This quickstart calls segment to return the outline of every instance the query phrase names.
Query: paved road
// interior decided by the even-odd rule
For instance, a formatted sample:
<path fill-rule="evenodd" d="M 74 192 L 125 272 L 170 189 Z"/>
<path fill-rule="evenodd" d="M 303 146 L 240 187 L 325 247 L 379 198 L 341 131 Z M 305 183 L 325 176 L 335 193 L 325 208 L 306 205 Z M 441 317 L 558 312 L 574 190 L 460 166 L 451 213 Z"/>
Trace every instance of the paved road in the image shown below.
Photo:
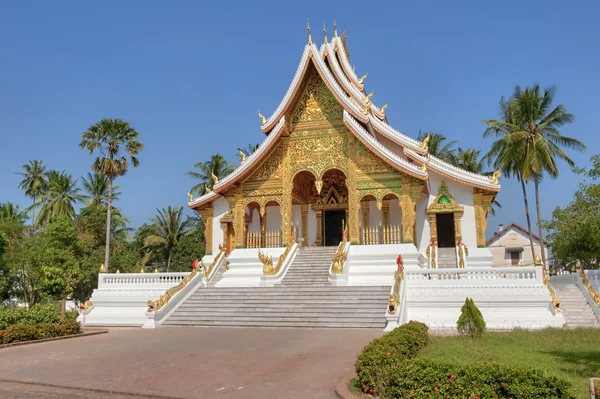
<path fill-rule="evenodd" d="M 356 355 L 366 343 L 383 333 L 377 331 L 300 329 L 192 328 L 165 328 L 156 330 L 134 329 L 112 329 L 109 333 L 89 337 L 10 348 L 0 350 L 0 379 L 39 383 L 80 389 L 69 389 L 0 381 L 0 397 L 19 399 L 40 398 L 85 399 L 113 399 L 127 396 L 84 390 L 90 389 L 182 398 L 334 398 L 333 388 L 342 377 L 352 371 Z"/>

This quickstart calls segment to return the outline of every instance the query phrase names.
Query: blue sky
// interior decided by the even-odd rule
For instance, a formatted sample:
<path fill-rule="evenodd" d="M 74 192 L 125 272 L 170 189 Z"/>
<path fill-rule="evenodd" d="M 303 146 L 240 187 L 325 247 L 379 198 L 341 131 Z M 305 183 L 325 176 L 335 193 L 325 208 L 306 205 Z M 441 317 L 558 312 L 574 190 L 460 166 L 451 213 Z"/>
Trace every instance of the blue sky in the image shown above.
<path fill-rule="evenodd" d="M 87 174 L 93 159 L 78 147 L 81 134 L 88 126 L 105 117 L 121 117 L 136 127 L 145 146 L 139 167 L 118 180 L 122 193 L 119 205 L 135 227 L 154 215 L 158 207 L 187 204 L 186 193 L 195 182 L 184 173 L 217 151 L 234 161 L 237 147 L 262 141 L 257 109 L 268 115 L 276 108 L 290 83 L 306 40 L 306 19 L 311 21 L 314 39 L 321 44 L 323 21 L 332 35 L 334 17 L 340 31 L 346 28 L 351 59 L 359 75 L 369 72 L 366 89 L 375 91 L 375 104 L 390 103 L 386 113 L 392 126 L 415 138 L 419 130 L 440 132 L 463 145 L 487 150 L 491 141 L 482 139 L 483 119 L 498 118 L 498 99 L 511 93 L 515 84 L 558 85 L 558 100 L 576 115 L 576 123 L 564 128 L 563 133 L 583 140 L 589 148 L 586 154 L 571 154 L 581 166 L 598 150 L 596 120 L 599 111 L 600 31 L 600 1 L 513 1 L 329 2 L 318 1 L 288 2 L 113 1 L 95 2 L 68 1 L 54 2 L 4 2 L 0 11 L 0 202 L 12 201 L 26 207 L 30 202 L 18 188 L 20 166 L 32 159 L 42 159 L 50 168 L 63 169 L 78 177 Z M 561 178 L 542 182 L 542 216 L 547 219 L 556 205 L 567 205 L 580 179 L 561 163 Z M 505 206 L 490 221 L 488 236 L 499 223 L 525 222 L 520 187 L 515 181 L 502 180 L 503 190 L 497 199 Z"/>

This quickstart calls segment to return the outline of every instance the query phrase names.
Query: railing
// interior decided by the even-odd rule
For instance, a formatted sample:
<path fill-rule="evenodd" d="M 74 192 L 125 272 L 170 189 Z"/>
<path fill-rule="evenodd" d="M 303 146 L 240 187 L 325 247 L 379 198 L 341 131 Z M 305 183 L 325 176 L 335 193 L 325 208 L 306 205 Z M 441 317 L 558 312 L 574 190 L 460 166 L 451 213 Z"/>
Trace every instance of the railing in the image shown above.
<path fill-rule="evenodd" d="M 579 268 L 579 274 L 581 281 L 583 285 L 587 290 L 590 296 L 597 306 L 600 307 L 600 295 L 595 287 L 590 281 L 583 268 Z M 592 271 L 588 271 L 589 274 L 590 273 Z"/>
<path fill-rule="evenodd" d="M 557 295 L 555 291 L 551 285 L 548 271 L 546 269 L 543 264 L 538 254 L 535 258 L 535 267 L 540 269 L 543 277 L 543 282 L 547 288 L 549 292 L 552 299 L 552 303 L 555 310 L 559 312 L 561 311 L 560 306 L 560 302 Z"/>
<path fill-rule="evenodd" d="M 99 276 L 98 287 L 109 288 L 113 287 L 117 288 L 129 285 L 143 286 L 155 288 L 162 286 L 170 287 L 179 283 L 189 274 L 185 272 L 172 272 L 170 273 L 110 273 L 100 273 Z"/>
<path fill-rule="evenodd" d="M 279 256 L 277 265 L 275 268 L 273 265 L 273 261 L 272 256 L 269 256 L 259 250 L 258 253 L 259 260 L 263 263 L 263 274 L 266 276 L 272 276 L 278 274 L 282 267 L 290 251 L 296 242 L 296 233 L 294 229 L 292 229 L 290 240 L 283 253 Z"/>
<path fill-rule="evenodd" d="M 499 268 L 474 267 L 466 269 L 437 269 L 407 270 L 405 274 L 405 280 L 479 280 L 534 280 L 538 279 L 537 272 L 535 267 L 508 268 L 503 267 Z"/>
<path fill-rule="evenodd" d="M 389 226 L 380 226 L 376 227 L 370 226 L 365 226 L 361 228 L 360 243 L 363 245 L 390 244 L 398 244 L 402 243 L 402 229 L 400 225 L 391 225 Z"/>
<path fill-rule="evenodd" d="M 397 262 L 397 269 L 394 274 L 394 283 L 388 304 L 388 312 L 390 315 L 394 315 L 399 307 L 401 303 L 400 292 L 401 285 L 404 278 L 404 269 L 403 264 L 401 258 Z"/>
<path fill-rule="evenodd" d="M 436 263 L 437 255 L 437 250 L 438 248 L 435 242 L 436 241 L 432 239 L 426 250 L 426 256 L 429 260 L 429 269 L 436 269 L 437 267 L 437 261 Z"/>
<path fill-rule="evenodd" d="M 248 232 L 246 238 L 246 248 L 265 248 L 282 247 L 282 235 L 281 231 L 269 231 L 264 233 L 264 237 L 260 232 Z"/>
<path fill-rule="evenodd" d="M 456 246 L 457 258 L 457 266 L 460 268 L 465 268 L 467 264 L 467 260 L 466 259 L 469 255 L 468 249 L 466 245 L 460 240 L 459 240 Z"/>
<path fill-rule="evenodd" d="M 338 246 L 336 253 L 332 256 L 332 260 L 331 273 L 334 274 L 343 274 L 343 268 L 348 256 L 349 246 L 347 238 L 348 234 L 347 233 L 347 228 L 343 226 L 343 234 L 342 241 Z"/>

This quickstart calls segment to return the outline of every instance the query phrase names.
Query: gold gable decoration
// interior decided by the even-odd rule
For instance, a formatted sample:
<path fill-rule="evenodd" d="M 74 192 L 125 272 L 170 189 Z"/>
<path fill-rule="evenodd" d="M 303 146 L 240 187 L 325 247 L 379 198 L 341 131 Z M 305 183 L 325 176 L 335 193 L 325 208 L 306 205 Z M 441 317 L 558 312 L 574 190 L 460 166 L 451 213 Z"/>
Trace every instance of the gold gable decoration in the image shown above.
<path fill-rule="evenodd" d="M 438 190 L 438 194 L 434 200 L 429 206 L 426 211 L 427 214 L 446 213 L 458 213 L 462 214 L 464 211 L 464 207 L 457 203 L 453 196 L 449 192 L 448 187 L 444 181 L 442 181 Z"/>
<path fill-rule="evenodd" d="M 292 120 L 293 124 L 300 122 L 334 120 L 343 120 L 343 109 L 336 99 L 331 93 L 316 71 L 310 75 L 307 86 L 302 95 L 296 108 L 293 113 Z"/>
<path fill-rule="evenodd" d="M 329 189 L 325 195 L 321 195 L 312 209 L 317 210 L 333 210 L 346 209 L 348 206 L 348 199 L 346 195 L 340 194 L 333 184 Z"/>

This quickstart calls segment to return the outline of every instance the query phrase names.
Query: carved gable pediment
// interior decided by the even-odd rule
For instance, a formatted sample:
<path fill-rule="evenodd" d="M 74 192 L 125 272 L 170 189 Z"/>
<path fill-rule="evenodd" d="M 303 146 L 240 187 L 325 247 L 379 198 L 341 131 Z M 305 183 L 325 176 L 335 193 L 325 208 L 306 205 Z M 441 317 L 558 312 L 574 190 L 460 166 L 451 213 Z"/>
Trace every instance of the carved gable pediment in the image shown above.
<path fill-rule="evenodd" d="M 332 120 L 343 120 L 343 109 L 336 99 L 331 93 L 317 72 L 313 71 L 308 78 L 308 82 L 300 98 L 292 115 L 292 123 L 305 122 Z"/>

